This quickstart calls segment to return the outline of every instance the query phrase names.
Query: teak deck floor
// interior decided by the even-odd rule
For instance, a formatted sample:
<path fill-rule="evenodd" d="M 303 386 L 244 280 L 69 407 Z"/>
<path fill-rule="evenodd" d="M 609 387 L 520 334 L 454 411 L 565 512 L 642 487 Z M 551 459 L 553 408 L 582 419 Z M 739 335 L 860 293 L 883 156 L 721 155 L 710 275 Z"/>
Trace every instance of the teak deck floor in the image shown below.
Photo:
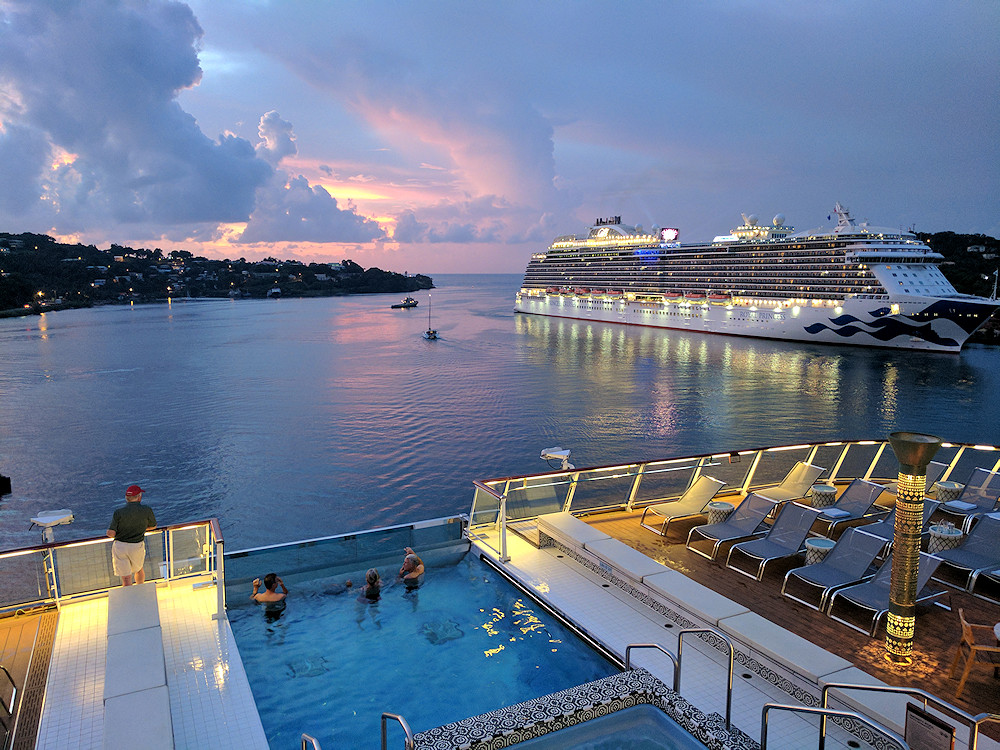
<path fill-rule="evenodd" d="M 968 621 L 992 625 L 1000 621 L 1000 607 L 949 586 L 952 611 L 933 605 L 919 607 L 916 627 L 913 664 L 905 667 L 893 665 L 884 659 L 884 622 L 874 639 L 780 594 L 786 571 L 803 564 L 800 558 L 783 565 L 776 563 L 768 569 L 760 583 L 725 567 L 728 545 L 724 545 L 719 555 L 722 562 L 708 560 L 688 550 L 685 544 L 689 530 L 702 520 L 678 520 L 670 523 L 668 537 L 662 537 L 639 525 L 641 511 L 622 511 L 586 516 L 582 519 L 641 552 L 703 584 L 802 637 L 852 662 L 860 668 L 888 684 L 922 689 L 975 715 L 982 712 L 1000 713 L 1000 679 L 994 677 L 993 667 L 985 663 L 975 664 L 959 699 L 954 696 L 959 681 L 948 676 L 961 635 L 957 609 L 963 607 Z M 1000 724 L 983 724 L 983 732 L 992 738 L 1000 738 Z"/>

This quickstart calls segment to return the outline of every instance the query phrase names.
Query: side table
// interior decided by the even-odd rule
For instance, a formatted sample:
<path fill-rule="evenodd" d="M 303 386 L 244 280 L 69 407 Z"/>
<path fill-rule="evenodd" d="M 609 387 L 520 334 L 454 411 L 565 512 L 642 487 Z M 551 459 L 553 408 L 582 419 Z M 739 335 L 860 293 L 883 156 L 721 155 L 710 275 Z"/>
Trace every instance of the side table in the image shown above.
<path fill-rule="evenodd" d="M 714 524 L 721 523 L 734 511 L 734 506 L 730 503 L 722 501 L 713 501 L 708 503 L 706 510 L 707 524 Z"/>
<path fill-rule="evenodd" d="M 964 535 L 961 529 L 953 526 L 938 524 L 930 527 L 929 532 L 928 551 L 930 554 L 958 547 L 962 542 Z"/>
<path fill-rule="evenodd" d="M 822 484 L 816 484 L 812 486 L 812 506 L 816 508 L 823 508 L 831 506 L 836 503 L 836 487 L 832 485 Z"/>
<path fill-rule="evenodd" d="M 811 565 L 821 562 L 833 548 L 836 544 L 833 540 L 822 537 L 806 538 L 805 543 L 806 550 L 805 555 L 805 565 Z"/>
<path fill-rule="evenodd" d="M 961 483 L 950 481 L 937 481 L 934 486 L 936 491 L 935 499 L 940 503 L 946 503 L 957 499 L 961 494 L 964 489 L 965 485 Z"/>

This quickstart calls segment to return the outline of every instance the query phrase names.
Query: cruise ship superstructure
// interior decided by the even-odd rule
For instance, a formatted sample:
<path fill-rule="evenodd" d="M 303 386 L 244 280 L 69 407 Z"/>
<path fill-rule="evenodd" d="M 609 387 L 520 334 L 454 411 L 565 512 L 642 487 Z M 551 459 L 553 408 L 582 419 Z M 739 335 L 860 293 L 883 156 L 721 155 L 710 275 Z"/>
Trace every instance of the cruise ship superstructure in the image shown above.
<path fill-rule="evenodd" d="M 586 234 L 559 236 L 546 251 L 532 255 L 514 305 L 517 312 L 720 334 L 827 343 L 958 352 L 968 338 L 1000 305 L 996 300 L 958 293 L 937 267 L 943 257 L 910 232 L 858 224 L 840 203 L 835 205 L 836 227 L 795 233 L 779 213 L 768 226 L 760 224 L 756 216 L 743 216 L 744 224 L 706 244 L 681 244 L 678 229 L 624 225 L 618 216 L 597 220 Z"/>

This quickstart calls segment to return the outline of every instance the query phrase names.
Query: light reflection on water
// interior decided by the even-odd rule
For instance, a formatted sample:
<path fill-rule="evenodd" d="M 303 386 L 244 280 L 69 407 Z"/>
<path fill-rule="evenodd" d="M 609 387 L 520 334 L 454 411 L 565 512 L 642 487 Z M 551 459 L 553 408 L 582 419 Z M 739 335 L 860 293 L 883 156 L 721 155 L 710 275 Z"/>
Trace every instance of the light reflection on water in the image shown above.
<path fill-rule="evenodd" d="M 27 519 L 44 508 L 71 507 L 78 520 L 56 534 L 61 539 L 101 534 L 126 485 L 141 483 L 162 524 L 218 515 L 231 549 L 334 533 L 469 510 L 472 479 L 546 471 L 538 450 L 558 444 L 571 449 L 577 467 L 812 440 L 884 436 L 897 429 L 931 432 L 960 441 L 997 443 L 999 352 L 973 346 L 960 356 L 792 344 L 522 315 L 511 310 L 519 276 L 454 276 L 436 278 L 433 321 L 442 339 L 424 341 L 426 294 L 414 310 L 389 310 L 398 295 L 299 300 L 188 302 L 61 312 L 40 317 L 0 320 L 0 473 L 12 475 L 15 494 L 0 500 L 0 548 L 37 543 Z"/>

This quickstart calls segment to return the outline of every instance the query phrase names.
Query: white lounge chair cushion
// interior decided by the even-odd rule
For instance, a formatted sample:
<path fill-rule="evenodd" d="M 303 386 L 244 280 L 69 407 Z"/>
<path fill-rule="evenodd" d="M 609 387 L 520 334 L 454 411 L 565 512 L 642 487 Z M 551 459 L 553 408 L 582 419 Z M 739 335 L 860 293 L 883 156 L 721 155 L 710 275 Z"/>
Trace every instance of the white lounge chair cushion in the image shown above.
<path fill-rule="evenodd" d="M 640 582 L 644 576 L 652 576 L 667 569 L 664 565 L 618 540 L 611 538 L 584 543 L 584 548 L 589 552 L 613 568 L 626 574 L 636 582 Z"/>
<path fill-rule="evenodd" d="M 851 515 L 848 511 L 842 509 L 834 508 L 823 511 L 822 515 L 832 518 L 840 518 L 847 517 Z"/>
<path fill-rule="evenodd" d="M 957 500 L 944 503 L 943 506 L 950 509 L 962 511 L 969 511 L 973 510 L 977 507 L 976 504 Z"/>
<path fill-rule="evenodd" d="M 747 608 L 731 600 L 675 570 L 667 568 L 661 572 L 644 578 L 643 582 L 652 590 L 670 602 L 700 618 L 703 622 L 698 624 L 707 624 L 715 627 L 721 619 L 748 612 Z"/>
<path fill-rule="evenodd" d="M 108 635 L 115 635 L 119 633 L 160 626 L 155 582 L 148 582 L 142 584 L 112 588 L 108 593 Z"/>
<path fill-rule="evenodd" d="M 166 686 L 160 686 L 108 699 L 105 703 L 104 746 L 105 750 L 131 750 L 139 744 L 149 750 L 169 750 L 174 748 L 168 691 Z M 141 722 L 141 728 L 130 732 L 128 727 L 136 727 L 137 722 Z M 137 742 L 136 732 L 140 733 Z"/>

